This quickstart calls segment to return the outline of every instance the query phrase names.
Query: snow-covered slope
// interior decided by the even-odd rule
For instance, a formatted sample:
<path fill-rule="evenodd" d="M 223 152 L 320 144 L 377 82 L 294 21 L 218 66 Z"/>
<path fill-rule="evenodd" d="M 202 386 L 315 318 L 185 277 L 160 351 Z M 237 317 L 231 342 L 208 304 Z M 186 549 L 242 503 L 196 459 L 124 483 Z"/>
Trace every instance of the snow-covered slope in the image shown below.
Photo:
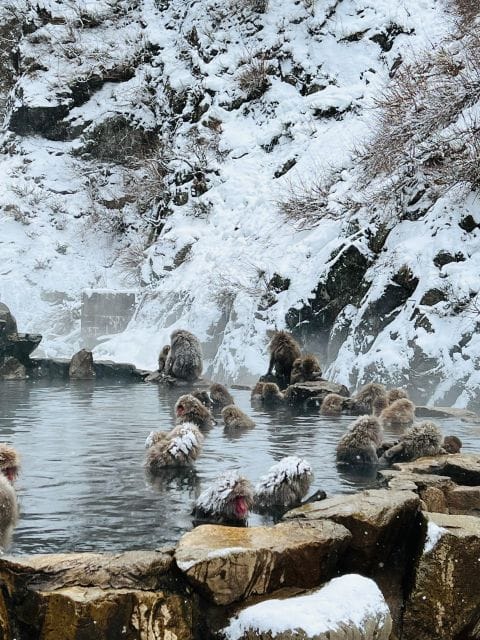
<path fill-rule="evenodd" d="M 476 232 L 457 227 L 467 214 L 480 221 L 476 197 L 447 190 L 418 216 L 392 218 L 388 208 L 368 207 L 369 185 L 361 184 L 358 147 L 372 136 L 375 106 L 395 72 L 427 50 L 433 50 L 456 29 L 450 7 L 434 0 L 289 0 L 264 2 L 257 0 L 115 0 L 57 2 L 12 2 L 25 24 L 17 58 L 17 79 L 6 114 L 0 188 L 1 299 L 11 307 L 21 329 L 44 333 L 43 349 L 50 355 L 70 355 L 80 346 L 79 323 L 80 294 L 83 288 L 137 289 L 140 305 L 127 330 L 95 347 L 95 357 L 117 359 L 154 369 L 159 350 L 175 327 L 189 327 L 204 343 L 210 375 L 227 381 L 252 379 L 265 371 L 267 329 L 287 324 L 329 361 L 328 375 L 350 385 L 377 376 L 402 381 L 417 361 L 417 378 L 430 368 L 436 369 L 427 393 L 440 395 L 456 382 L 463 381 L 449 400 L 467 404 L 474 392 L 478 351 L 474 335 L 463 347 L 457 344 L 477 326 L 472 307 L 452 313 L 451 301 L 476 295 Z M 352 250 L 355 255 L 347 277 L 356 295 L 348 289 L 327 320 L 322 319 L 322 283 Z M 402 293 L 391 323 L 375 305 L 393 279 L 401 280 Z M 447 299 L 423 311 L 419 304 L 425 293 L 448 284 Z M 441 251 L 464 254 L 465 260 L 436 267 L 431 260 Z M 386 186 L 388 176 L 378 175 L 378 191 Z M 334 270 L 331 286 L 343 286 Z M 418 322 L 420 311 L 430 324 Z"/>

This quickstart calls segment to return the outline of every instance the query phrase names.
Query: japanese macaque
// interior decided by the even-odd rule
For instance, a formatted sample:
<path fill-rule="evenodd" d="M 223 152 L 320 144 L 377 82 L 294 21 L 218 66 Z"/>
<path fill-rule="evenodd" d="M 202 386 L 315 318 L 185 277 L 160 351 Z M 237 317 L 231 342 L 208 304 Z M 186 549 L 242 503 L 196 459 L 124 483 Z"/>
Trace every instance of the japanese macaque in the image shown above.
<path fill-rule="evenodd" d="M 158 362 L 158 370 L 159 372 L 163 372 L 165 368 L 167 358 L 170 350 L 170 346 L 169 345 L 165 345 L 162 349 L 159 355 Z"/>
<path fill-rule="evenodd" d="M 213 383 L 210 387 L 210 395 L 214 408 L 220 409 L 228 405 L 234 404 L 234 399 L 225 386 L 221 384 L 217 383 Z"/>
<path fill-rule="evenodd" d="M 13 448 L 6 444 L 0 442 L 0 543 L 0 550 L 3 551 L 7 548 L 10 542 L 13 530 L 18 520 L 18 509 L 16 493 L 14 488 L 13 483 L 17 476 L 19 467 L 19 458 L 17 452 Z"/>
<path fill-rule="evenodd" d="M 255 426 L 255 422 L 235 405 L 231 404 L 223 408 L 221 412 L 224 423 L 226 429 L 243 429 L 252 428 Z"/>
<path fill-rule="evenodd" d="M 415 406 L 411 401 L 405 398 L 401 398 L 394 401 L 380 412 L 379 417 L 384 427 L 387 426 L 409 426 L 413 424 L 415 416 Z"/>
<path fill-rule="evenodd" d="M 177 466 L 184 466 L 189 465 L 194 462 L 200 453 L 203 445 L 204 437 L 201 433 L 196 425 L 192 423 L 186 422 L 177 426 L 168 433 L 162 432 L 151 433 L 147 439 L 151 444 L 147 450 L 145 462 L 145 467 L 153 473 L 160 471 L 166 467 Z"/>
<path fill-rule="evenodd" d="M 271 375 L 274 369 L 280 388 L 285 389 L 290 383 L 293 362 L 297 359 L 301 357 L 300 347 L 290 334 L 284 331 L 277 331 L 272 338 L 269 345 L 270 359 L 267 376 Z"/>
<path fill-rule="evenodd" d="M 319 361 L 316 356 L 310 354 L 299 358 L 296 358 L 292 365 L 290 380 L 290 384 L 294 384 L 299 383 L 317 380 L 321 379 L 322 373 Z"/>
<path fill-rule="evenodd" d="M 236 471 L 227 471 L 213 482 L 199 497 L 196 502 L 192 513 L 195 519 L 195 524 L 206 522 L 211 522 L 224 524 L 245 525 L 248 518 L 249 512 L 253 505 L 253 488 L 250 482 Z"/>
<path fill-rule="evenodd" d="M 337 446 L 336 451 L 337 462 L 355 465 L 370 465 L 378 463 L 377 448 L 381 446 L 383 437 L 383 430 L 378 417 L 365 415 L 358 418 L 353 422 L 348 431 L 341 439 Z"/>
<path fill-rule="evenodd" d="M 384 409 L 386 409 L 389 405 L 388 397 L 386 396 L 380 396 L 376 398 L 375 398 L 373 402 L 372 410 L 372 414 L 376 416 L 380 416 L 380 415 Z"/>
<path fill-rule="evenodd" d="M 365 405 L 368 409 L 371 414 L 373 411 L 373 405 L 376 399 L 386 396 L 386 390 L 384 385 L 376 383 L 368 383 L 361 388 L 352 398 L 352 400 L 360 405 Z"/>
<path fill-rule="evenodd" d="M 199 400 L 203 405 L 209 409 L 211 409 L 213 403 L 207 391 L 203 390 L 196 390 L 198 391 L 193 391 L 191 395 Z"/>
<path fill-rule="evenodd" d="M 200 428 L 208 428 L 215 424 L 213 417 L 209 409 L 202 404 L 197 398 L 190 394 L 186 394 L 179 397 L 175 405 L 176 424 L 181 424 L 187 422 L 192 422 Z"/>
<path fill-rule="evenodd" d="M 308 491 L 313 479 L 313 473 L 310 464 L 304 459 L 294 456 L 289 456 L 282 459 L 268 470 L 267 474 L 261 477 L 259 482 L 255 487 L 254 500 L 255 510 L 262 514 L 270 510 L 285 511 L 301 504 L 302 499 Z"/>
<path fill-rule="evenodd" d="M 341 415 L 344 404 L 345 398 L 335 393 L 330 393 L 325 396 L 322 402 L 319 412 L 321 415 L 333 417 L 337 417 Z"/>
<path fill-rule="evenodd" d="M 409 399 L 409 397 L 407 391 L 401 388 L 392 388 L 387 391 L 387 398 L 388 404 L 390 404 L 397 400 L 404 398 Z"/>
<path fill-rule="evenodd" d="M 280 390 L 277 384 L 273 383 L 263 383 L 262 398 L 262 402 L 265 407 L 273 407 L 281 405 L 285 403 L 285 396 Z"/>
<path fill-rule="evenodd" d="M 262 401 L 263 387 L 264 389 L 265 382 L 260 381 L 255 384 L 255 385 L 251 392 L 251 397 L 250 395 L 251 402 L 258 403 Z"/>
<path fill-rule="evenodd" d="M 443 452 L 442 449 L 443 436 L 439 428 L 434 422 L 429 421 L 425 421 L 414 425 L 406 430 L 397 444 L 385 451 L 382 457 L 389 462 L 411 461 L 424 456 L 434 456 Z"/>
<path fill-rule="evenodd" d="M 202 359 L 202 350 L 199 340 L 191 333 L 185 330 L 178 329 L 171 334 L 170 349 L 167 356 L 164 370 L 165 374 L 179 379 L 188 380 L 195 380 L 201 375 L 203 366 Z"/>
<path fill-rule="evenodd" d="M 459 437 L 453 436 L 445 436 L 442 446 L 446 453 L 452 454 L 459 453 L 462 447 L 462 442 Z"/>

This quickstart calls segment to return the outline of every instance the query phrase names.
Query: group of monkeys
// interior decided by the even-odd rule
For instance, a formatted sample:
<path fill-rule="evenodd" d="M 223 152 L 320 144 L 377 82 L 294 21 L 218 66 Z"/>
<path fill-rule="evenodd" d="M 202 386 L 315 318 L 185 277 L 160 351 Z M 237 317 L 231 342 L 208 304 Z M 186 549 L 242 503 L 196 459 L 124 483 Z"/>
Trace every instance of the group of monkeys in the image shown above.
<path fill-rule="evenodd" d="M 324 397 L 320 410 L 321 415 L 333 417 L 343 414 L 359 415 L 337 445 L 336 456 L 338 464 L 361 465 L 372 465 L 460 451 L 461 441 L 453 435 L 444 438 L 436 423 L 428 421 L 415 424 L 415 407 L 404 390 L 399 388 L 387 390 L 382 384 L 368 383 L 351 398 L 332 393 Z M 255 488 L 238 472 L 229 472 L 221 477 L 199 497 L 192 512 L 196 520 L 238 524 L 245 523 L 251 508 L 260 513 L 269 511 L 277 515 L 300 504 L 307 493 L 313 478 L 312 470 L 308 462 L 292 455 L 274 465 Z M 146 467 L 155 474 L 170 466 L 192 464 L 200 453 L 204 438 L 202 431 L 215 424 L 212 412 L 220 410 L 226 430 L 237 431 L 254 427 L 255 423 L 235 405 L 233 397 L 223 385 L 214 382 L 208 391 L 197 391 L 180 397 L 175 406 L 176 427 L 171 431 L 151 433 L 147 439 Z M 255 386 L 251 393 L 252 404 L 270 408 L 287 403 L 292 384 L 323 380 L 319 360 L 313 355 L 302 355 L 299 345 L 288 332 L 279 331 L 274 333 L 269 345 L 270 359 L 268 371 Z M 193 335 L 183 329 L 172 333 L 171 344 L 162 349 L 159 359 L 159 369 L 164 375 L 193 380 L 200 375 L 202 364 L 200 343 Z M 395 441 L 385 441 L 383 431 L 386 425 L 404 430 Z M 326 496 L 323 492 L 318 492 L 309 501 Z"/>
<path fill-rule="evenodd" d="M 373 465 L 401 460 L 412 460 L 422 456 L 459 452 L 463 443 L 455 436 L 443 436 L 438 426 L 430 420 L 415 424 L 415 407 L 403 389 L 386 390 L 382 384 L 368 383 L 351 398 L 332 393 L 325 396 L 320 408 L 320 415 L 335 417 L 343 413 L 358 416 L 340 440 L 336 449 L 337 463 L 353 465 Z M 313 479 L 312 468 L 307 461 L 296 456 L 287 456 L 272 466 L 255 487 L 237 471 L 227 471 L 199 496 L 193 510 L 194 522 L 215 522 L 245 525 L 251 508 L 260 513 L 270 512 L 276 517 L 303 502 Z M 151 432 L 146 441 L 145 468 L 153 474 L 162 474 L 165 469 L 191 465 L 200 454 L 206 431 L 216 423 L 213 412 L 220 411 L 226 430 L 236 431 L 254 428 L 255 422 L 236 406 L 233 398 L 225 386 L 214 382 L 207 391 L 201 390 L 180 396 L 175 405 L 175 427 L 167 432 Z M 312 355 L 302 356 L 299 346 L 291 335 L 284 331 L 276 331 L 269 344 L 270 358 L 268 371 L 251 391 L 252 403 L 268 408 L 280 405 L 288 401 L 289 390 L 297 383 L 323 380 L 318 358 Z M 162 348 L 159 358 L 159 372 L 167 379 L 194 381 L 201 375 L 203 363 L 200 341 L 186 329 L 172 332 L 170 344 Z M 18 519 L 17 499 L 13 484 L 19 469 L 18 453 L 10 446 L 0 442 L 0 549 L 5 549 Z M 395 442 L 384 441 L 384 426 L 398 427 L 402 431 Z M 326 493 L 318 490 L 307 502 L 323 499 Z"/>

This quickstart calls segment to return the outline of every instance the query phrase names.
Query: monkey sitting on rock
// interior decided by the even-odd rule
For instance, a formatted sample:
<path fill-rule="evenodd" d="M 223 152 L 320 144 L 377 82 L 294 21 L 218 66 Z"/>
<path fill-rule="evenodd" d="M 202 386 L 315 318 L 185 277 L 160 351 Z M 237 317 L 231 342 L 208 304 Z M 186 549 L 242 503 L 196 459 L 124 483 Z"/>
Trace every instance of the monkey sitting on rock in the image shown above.
<path fill-rule="evenodd" d="M 435 456 L 446 451 L 442 448 L 443 436 L 440 429 L 434 422 L 429 421 L 425 421 L 414 425 L 407 429 L 400 439 L 399 442 L 384 452 L 382 459 L 390 463 L 395 462 L 412 461 L 425 456 Z"/>
<path fill-rule="evenodd" d="M 318 380 L 322 379 L 322 373 L 319 361 L 314 355 L 309 354 L 305 356 L 298 358 L 293 362 L 290 379 L 290 384 L 302 383 L 305 382 Z"/>
<path fill-rule="evenodd" d="M 199 341 L 193 334 L 186 330 L 178 329 L 171 334 L 170 348 L 166 360 L 164 370 L 165 375 L 184 380 L 193 381 L 200 377 L 203 367 L 201 346 Z"/>
<path fill-rule="evenodd" d="M 224 423 L 226 429 L 230 430 L 251 428 L 255 427 L 255 422 L 235 405 L 231 404 L 223 408 L 221 412 Z"/>
<path fill-rule="evenodd" d="M 146 455 L 145 466 L 152 473 L 158 472 L 162 470 L 166 467 L 177 466 L 184 466 L 189 465 L 194 462 L 200 453 L 203 445 L 204 437 L 201 433 L 196 425 L 192 423 L 186 422 L 177 426 L 171 432 L 152 432 L 147 439 L 146 443 L 148 447 Z"/>
<path fill-rule="evenodd" d="M 313 479 L 313 473 L 310 464 L 305 460 L 296 456 L 287 456 L 271 467 L 266 475 L 262 476 L 255 488 L 254 498 L 255 510 L 260 513 L 273 512 L 281 513 L 300 505 L 310 486 Z"/>
<path fill-rule="evenodd" d="M 210 387 L 210 396 L 214 409 L 221 409 L 226 406 L 235 404 L 233 397 L 225 386 L 221 384 L 217 383 L 213 383 Z"/>
<path fill-rule="evenodd" d="M 10 543 L 13 530 L 18 520 L 18 509 L 16 493 L 14 488 L 13 483 L 17 476 L 19 467 L 19 458 L 17 453 L 14 448 L 4 443 L 0 443 L 0 551 L 4 551 Z"/>
<path fill-rule="evenodd" d="M 290 334 L 284 331 L 278 331 L 274 333 L 269 345 L 270 359 L 268 371 L 266 377 L 271 376 L 274 370 L 280 388 L 285 389 L 290 383 L 292 368 L 293 364 L 296 359 L 301 357 L 301 352 L 298 344 Z"/>
<path fill-rule="evenodd" d="M 366 415 L 360 417 L 352 423 L 347 433 L 343 435 L 337 446 L 336 451 L 337 462 L 353 465 L 372 465 L 378 463 L 377 449 L 381 446 L 383 438 L 383 430 L 378 417 Z"/>
<path fill-rule="evenodd" d="M 245 526 L 253 503 L 253 489 L 251 483 L 236 471 L 227 471 L 213 482 L 199 497 L 196 502 L 192 513 L 195 519 L 193 524 L 213 523 Z"/>
<path fill-rule="evenodd" d="M 186 394 L 179 397 L 175 405 L 175 409 L 176 423 L 179 424 L 186 422 L 192 422 L 200 428 L 203 429 L 207 429 L 216 423 L 209 409 L 202 404 L 197 398 L 190 394 Z"/>

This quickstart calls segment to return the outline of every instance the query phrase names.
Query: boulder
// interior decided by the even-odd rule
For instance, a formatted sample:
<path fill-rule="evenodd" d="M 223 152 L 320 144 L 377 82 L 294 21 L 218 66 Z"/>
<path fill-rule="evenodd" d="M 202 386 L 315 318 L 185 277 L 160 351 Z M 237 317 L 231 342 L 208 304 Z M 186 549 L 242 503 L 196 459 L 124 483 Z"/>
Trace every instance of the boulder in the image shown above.
<path fill-rule="evenodd" d="M 294 384 L 289 386 L 285 391 L 286 402 L 291 405 L 299 405 L 306 402 L 320 406 L 325 396 L 331 393 L 335 393 L 345 397 L 350 395 L 349 390 L 345 386 L 325 380 L 314 381 Z"/>
<path fill-rule="evenodd" d="M 449 514 L 462 514 L 480 517 L 480 487 L 466 486 L 457 486 L 446 494 L 446 500 Z"/>
<path fill-rule="evenodd" d="M 0 360 L 0 379 L 7 380 L 24 380 L 28 378 L 26 367 L 14 357 L 7 357 Z"/>
<path fill-rule="evenodd" d="M 185 588 L 172 571 L 173 561 L 171 554 L 158 552 L 135 551 L 119 554 L 98 554 L 94 553 L 43 555 L 21 558 L 8 557 L 0 561 L 0 580 L 3 586 L 2 594 L 4 599 L 0 601 L 0 631 L 6 631 L 1 637 L 10 640 L 14 638 L 41 638 L 45 640 L 78 640 L 84 638 L 95 640 L 113 640 L 119 638 L 130 640 L 159 640 L 166 638 L 190 640 L 193 636 L 193 613 L 196 601 L 194 596 L 186 597 Z"/>
<path fill-rule="evenodd" d="M 175 552 L 177 566 L 191 584 L 215 604 L 225 605 L 252 596 L 270 593 L 281 588 L 296 587 L 305 589 L 317 586 L 334 575 L 337 569 L 338 560 L 352 535 L 342 526 L 326 520 L 321 522 L 294 522 L 282 523 L 272 527 L 258 527 L 246 528 L 209 525 L 200 526 L 182 537 Z"/>
<path fill-rule="evenodd" d="M 72 357 L 69 368 L 69 377 L 72 379 L 92 379 L 96 377 L 93 360 L 92 352 L 84 349 L 82 349 Z"/>
<path fill-rule="evenodd" d="M 480 559 L 480 519 L 470 516 L 456 516 L 432 513 L 425 514 L 428 524 L 423 553 L 416 568 L 412 590 L 405 607 L 402 639 L 407 640 L 430 640 L 438 638 L 444 640 L 462 639 L 466 640 L 480 637 L 480 582 L 478 578 Z"/>
<path fill-rule="evenodd" d="M 447 494 L 456 487 L 455 483 L 448 476 L 444 476 L 431 474 L 418 474 L 405 471 L 399 471 L 388 469 L 379 471 L 379 477 L 390 489 L 397 490 L 404 490 L 413 491 L 418 494 L 423 503 L 424 510 L 446 513 L 448 513 L 447 498 Z"/>
<path fill-rule="evenodd" d="M 471 486 L 480 486 L 480 454 L 465 454 L 462 453 L 420 458 L 412 462 L 404 463 L 397 463 L 391 466 L 395 470 L 417 473 L 437 474 L 450 477 L 455 482 L 459 484 Z"/>
<path fill-rule="evenodd" d="M 319 589 L 307 594 L 286 599 L 271 599 L 246 608 L 235 617 L 223 631 L 224 637 L 229 640 L 307 640 L 389 640 L 392 627 L 392 619 L 387 605 L 378 587 L 372 580 L 356 574 L 351 574 L 334 579 Z"/>
<path fill-rule="evenodd" d="M 0 339 L 4 339 L 8 336 L 17 335 L 17 325 L 16 321 L 9 308 L 5 304 L 0 302 Z"/>
<path fill-rule="evenodd" d="M 397 491 L 380 489 L 365 491 L 351 495 L 340 495 L 315 503 L 304 505 L 287 513 L 284 518 L 288 520 L 297 519 L 312 521 L 328 519 L 346 527 L 352 535 L 348 548 L 341 559 L 340 568 L 342 572 L 358 572 L 374 579 L 380 587 L 390 607 L 397 629 L 399 624 L 402 604 L 405 596 L 405 589 L 412 560 L 418 552 L 419 538 L 418 534 L 421 527 L 420 506 L 420 497 L 411 491 Z"/>
<path fill-rule="evenodd" d="M 418 418 L 452 418 L 459 419 L 465 422 L 478 422 L 480 418 L 475 412 L 464 409 L 449 407 L 441 407 L 415 406 L 415 416 Z"/>

